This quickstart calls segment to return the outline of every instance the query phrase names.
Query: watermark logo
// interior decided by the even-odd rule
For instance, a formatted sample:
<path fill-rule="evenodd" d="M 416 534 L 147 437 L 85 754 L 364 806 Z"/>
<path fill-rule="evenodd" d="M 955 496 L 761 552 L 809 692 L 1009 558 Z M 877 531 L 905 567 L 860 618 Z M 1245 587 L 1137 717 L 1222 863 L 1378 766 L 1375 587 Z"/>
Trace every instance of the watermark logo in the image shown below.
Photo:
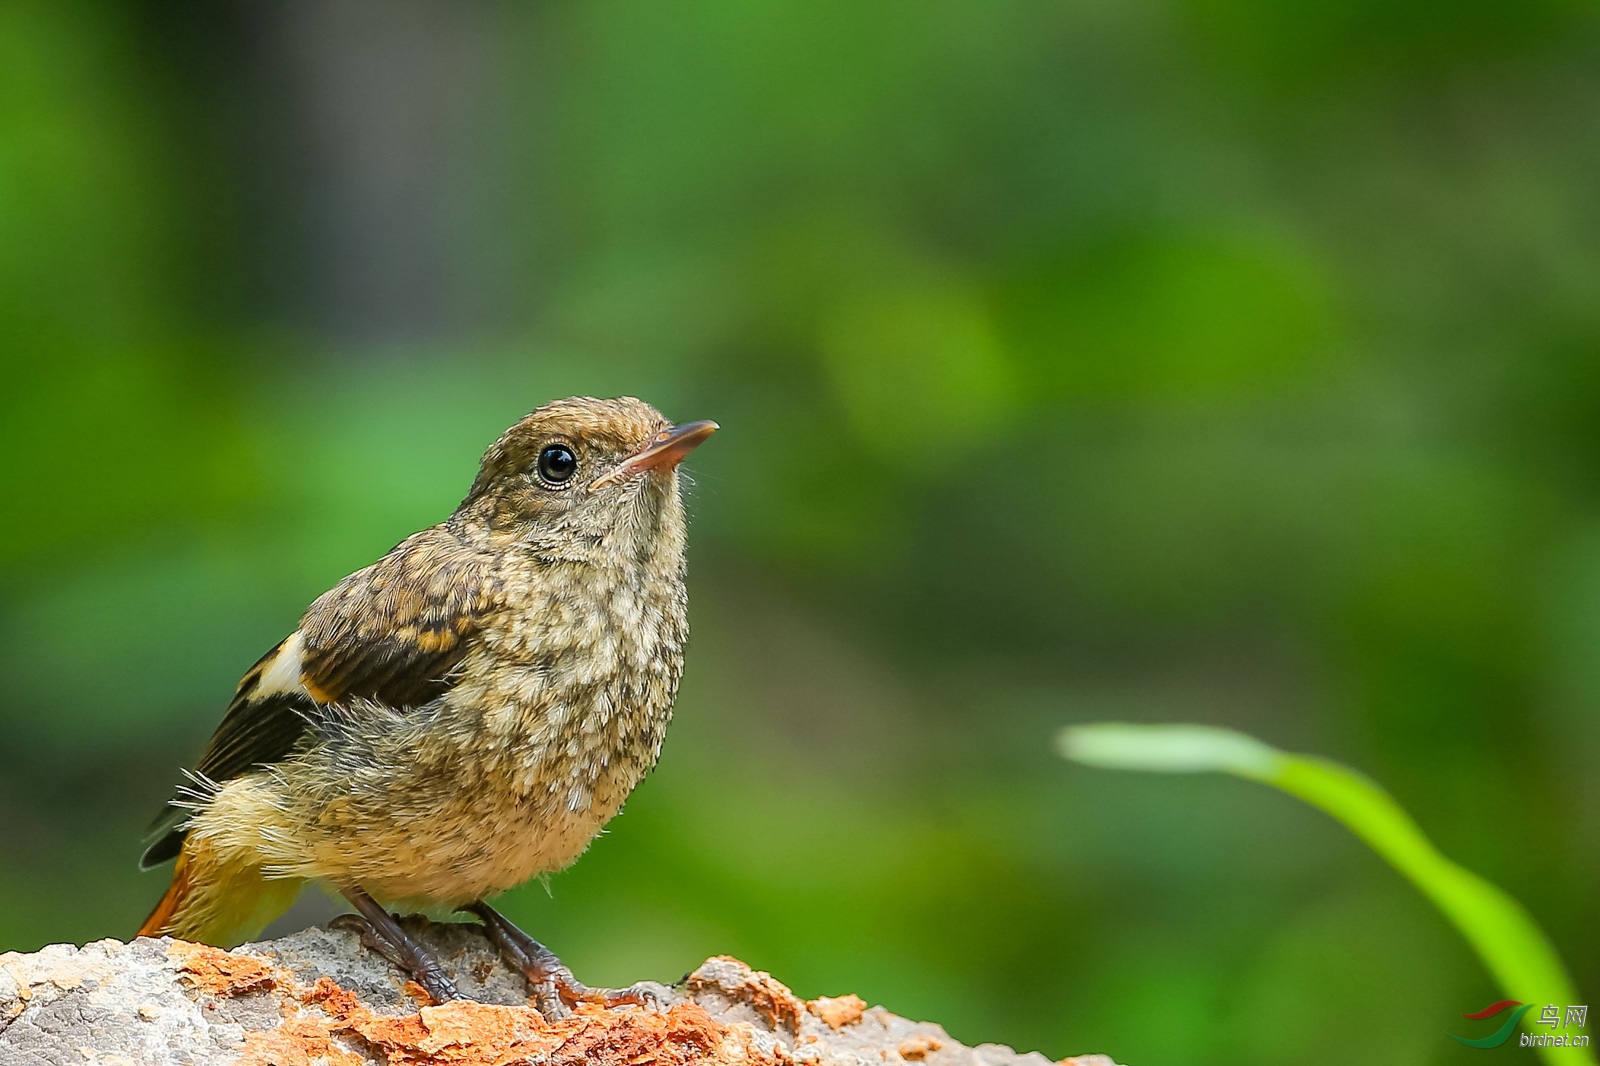
<path fill-rule="evenodd" d="M 1562 1028 L 1577 1029 L 1586 1027 L 1588 1005 L 1569 1005 L 1563 1010 L 1554 1003 L 1542 1007 L 1538 1020 L 1530 1025 L 1549 1025 L 1551 1033 L 1521 1033 L 1520 1047 L 1568 1046 L 1585 1047 L 1589 1045 L 1588 1034 L 1571 1032 L 1558 1033 L 1554 1031 Z M 1451 1033 L 1445 1034 L 1466 1046 L 1483 1049 L 1495 1048 L 1507 1043 L 1518 1024 L 1535 1005 L 1512 1000 L 1501 1000 L 1477 1012 L 1462 1014 L 1464 1018 L 1475 1021 L 1488 1019 L 1507 1011 L 1511 1012 L 1494 1032 L 1482 1037 L 1470 1038 Z"/>

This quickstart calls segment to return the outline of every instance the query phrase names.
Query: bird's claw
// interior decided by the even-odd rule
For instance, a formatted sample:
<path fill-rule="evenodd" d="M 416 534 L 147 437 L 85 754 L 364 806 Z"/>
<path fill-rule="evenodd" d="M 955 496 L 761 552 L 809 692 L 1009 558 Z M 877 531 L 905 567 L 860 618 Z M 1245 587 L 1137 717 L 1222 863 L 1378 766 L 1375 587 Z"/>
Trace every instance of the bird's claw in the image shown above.
<path fill-rule="evenodd" d="M 618 990 L 592 989 L 580 982 L 554 954 L 486 904 L 479 902 L 462 909 L 477 916 L 482 921 L 485 934 L 508 962 L 526 978 L 530 985 L 537 1008 L 548 1019 L 564 1017 L 580 1003 L 596 1004 L 609 1008 L 631 1005 L 649 1009 L 660 1009 L 662 1004 L 659 994 L 644 984 Z"/>
<path fill-rule="evenodd" d="M 660 1012 L 666 1008 L 665 1002 L 655 987 L 645 983 L 637 983 L 626 988 L 613 990 L 604 990 L 600 993 L 606 1006 L 612 1008 L 628 1005 L 638 1006 L 642 1009 Z"/>
<path fill-rule="evenodd" d="M 356 933 L 362 946 L 373 953 L 382 954 L 386 947 L 377 938 L 370 924 L 356 913 L 340 913 L 326 923 L 330 929 Z"/>
<path fill-rule="evenodd" d="M 457 987 L 434 958 L 406 935 L 403 929 L 390 918 L 392 940 L 371 920 L 361 914 L 341 914 L 330 921 L 329 927 L 357 933 L 363 946 L 405 972 L 438 1005 L 461 997 Z M 378 914 L 388 915 L 380 910 Z"/>
<path fill-rule="evenodd" d="M 609 1006 L 604 990 L 591 989 L 578 980 L 565 965 L 554 959 L 530 958 L 524 953 L 507 952 L 513 964 L 529 982 L 537 1008 L 549 1021 L 565 1017 L 580 1003 L 598 1003 Z"/>
<path fill-rule="evenodd" d="M 659 1010 L 663 1002 L 655 990 L 644 984 L 637 984 L 621 989 L 592 989 L 578 982 L 569 972 L 564 972 L 553 980 L 564 1003 L 574 1006 L 581 1002 L 597 1004 L 610 1008 L 630 1005 Z"/>
<path fill-rule="evenodd" d="M 629 1006 L 656 1011 L 664 1010 L 664 1003 L 659 993 L 647 984 L 637 984 L 621 989 L 603 989 L 591 988 L 578 981 L 564 965 L 557 970 L 548 970 L 525 973 L 533 988 L 538 1009 L 548 1018 L 563 1017 L 580 1004 L 590 1004 L 612 1009 Z"/>

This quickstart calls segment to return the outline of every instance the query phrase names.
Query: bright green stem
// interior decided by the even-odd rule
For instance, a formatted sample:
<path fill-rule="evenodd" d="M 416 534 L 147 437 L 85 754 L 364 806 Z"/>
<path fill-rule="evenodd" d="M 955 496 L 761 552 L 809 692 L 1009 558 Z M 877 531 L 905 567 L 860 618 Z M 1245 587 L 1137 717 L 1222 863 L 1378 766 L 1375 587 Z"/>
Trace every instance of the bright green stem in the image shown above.
<path fill-rule="evenodd" d="M 1059 749 L 1068 759 L 1096 767 L 1167 772 L 1224 772 L 1268 784 L 1300 798 L 1338 819 L 1416 885 L 1460 930 L 1508 996 L 1527 1003 L 1567 1005 L 1579 1003 L 1571 981 L 1552 944 L 1525 909 L 1498 887 L 1443 857 L 1396 801 L 1365 775 L 1330 760 L 1284 753 L 1242 733 L 1202 726 L 1150 726 L 1106 723 L 1066 728 L 1058 737 Z M 1547 1062 L 1596 1064 L 1593 1048 L 1539 1048 Z"/>

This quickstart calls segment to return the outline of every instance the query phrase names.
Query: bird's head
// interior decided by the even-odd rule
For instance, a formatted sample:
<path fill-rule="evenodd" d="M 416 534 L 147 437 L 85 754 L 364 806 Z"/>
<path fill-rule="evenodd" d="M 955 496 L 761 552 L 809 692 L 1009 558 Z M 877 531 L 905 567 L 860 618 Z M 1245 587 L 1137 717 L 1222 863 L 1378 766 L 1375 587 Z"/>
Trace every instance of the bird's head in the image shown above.
<path fill-rule="evenodd" d="M 630 397 L 603 399 L 576 397 L 545 404 L 510 427 L 485 453 L 474 485 L 455 516 L 501 543 L 520 542 L 547 556 L 592 561 L 607 555 L 630 556 L 668 546 L 681 552 L 683 521 L 676 468 L 683 458 L 719 427 L 712 421 L 671 424 L 651 405 Z"/>

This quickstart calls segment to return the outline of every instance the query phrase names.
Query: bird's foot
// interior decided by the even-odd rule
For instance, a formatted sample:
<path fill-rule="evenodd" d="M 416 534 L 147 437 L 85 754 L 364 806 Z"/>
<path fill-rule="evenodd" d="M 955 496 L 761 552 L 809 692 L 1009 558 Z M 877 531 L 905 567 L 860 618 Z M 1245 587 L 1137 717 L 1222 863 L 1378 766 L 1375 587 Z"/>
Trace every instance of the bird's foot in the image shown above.
<path fill-rule="evenodd" d="M 622 989 L 597 990 L 593 992 L 606 1007 L 614 1007 L 629 1005 L 634 1005 L 648 1010 L 661 1011 L 666 1009 L 667 1004 L 663 1001 L 657 988 L 647 983 L 638 983 Z"/>
<path fill-rule="evenodd" d="M 531 986 L 537 1007 L 546 1018 L 552 1019 L 566 1016 L 578 1003 L 594 1003 L 610 1008 L 627 1005 L 659 1009 L 661 1003 L 656 993 L 647 986 L 637 985 L 621 990 L 592 989 L 580 982 L 553 952 L 535 940 L 486 903 L 480 901 L 462 909 L 481 919 L 487 937 L 511 966 L 523 974 Z"/>
<path fill-rule="evenodd" d="M 460 998 L 457 988 L 440 963 L 402 928 L 396 920 L 361 889 L 346 889 L 344 894 L 360 913 L 356 915 L 342 915 L 332 923 L 337 927 L 352 929 L 360 935 L 363 945 L 408 974 L 436 1004 Z"/>

